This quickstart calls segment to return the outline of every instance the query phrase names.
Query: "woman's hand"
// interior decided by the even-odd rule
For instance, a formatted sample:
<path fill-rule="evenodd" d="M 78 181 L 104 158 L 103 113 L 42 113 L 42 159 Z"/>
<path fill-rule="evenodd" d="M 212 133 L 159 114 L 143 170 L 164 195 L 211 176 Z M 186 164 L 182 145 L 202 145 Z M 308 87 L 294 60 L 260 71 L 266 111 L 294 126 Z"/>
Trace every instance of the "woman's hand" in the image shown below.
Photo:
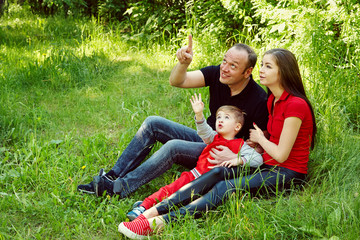
<path fill-rule="evenodd" d="M 302 123 L 302 119 L 295 117 L 289 117 L 285 119 L 278 144 L 271 142 L 265 137 L 263 132 L 254 124 L 255 129 L 250 129 L 250 136 L 249 140 L 253 142 L 259 143 L 264 150 L 275 160 L 280 163 L 282 163 L 287 160 L 288 157 L 295 142 L 298 133 Z"/>
<path fill-rule="evenodd" d="M 253 124 L 253 125 L 255 129 L 250 129 L 250 133 L 249 137 L 250 143 L 251 141 L 253 145 L 255 143 L 259 143 L 259 142 L 261 138 L 265 138 L 263 131 L 254 123 Z"/>

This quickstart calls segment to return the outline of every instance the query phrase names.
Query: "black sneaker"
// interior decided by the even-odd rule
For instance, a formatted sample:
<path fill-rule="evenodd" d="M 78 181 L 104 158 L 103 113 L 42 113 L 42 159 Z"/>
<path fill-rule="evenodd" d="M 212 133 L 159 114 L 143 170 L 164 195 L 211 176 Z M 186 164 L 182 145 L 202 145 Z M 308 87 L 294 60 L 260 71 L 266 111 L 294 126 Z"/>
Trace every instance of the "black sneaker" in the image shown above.
<path fill-rule="evenodd" d="M 95 193 L 97 197 L 103 196 L 103 194 L 106 190 L 106 194 L 110 195 L 110 196 L 114 195 L 113 189 L 113 185 L 114 185 L 113 181 L 103 174 L 103 169 L 101 169 L 98 176 L 93 177 L 93 182 Z"/>
<path fill-rule="evenodd" d="M 77 188 L 78 191 L 82 193 L 91 194 L 95 194 L 95 190 L 94 187 L 93 182 L 91 182 L 88 184 L 78 185 Z"/>
<path fill-rule="evenodd" d="M 95 188 L 94 183 L 93 181 L 88 184 L 78 185 L 77 190 L 81 192 L 82 193 L 91 194 L 95 194 Z M 104 172 L 102 168 L 99 173 L 99 177 L 100 176 L 104 175 Z"/>
<path fill-rule="evenodd" d="M 113 181 L 115 181 L 118 177 L 118 175 L 113 171 L 115 170 L 111 170 L 105 174 L 106 177 Z"/>

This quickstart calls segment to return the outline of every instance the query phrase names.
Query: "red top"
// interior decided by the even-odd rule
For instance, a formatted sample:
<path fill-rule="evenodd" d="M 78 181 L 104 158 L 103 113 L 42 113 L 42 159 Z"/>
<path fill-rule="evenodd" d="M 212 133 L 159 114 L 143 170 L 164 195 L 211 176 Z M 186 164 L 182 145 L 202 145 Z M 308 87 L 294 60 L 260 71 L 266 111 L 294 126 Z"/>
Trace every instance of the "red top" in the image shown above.
<path fill-rule="evenodd" d="M 238 139 L 234 139 L 230 140 L 224 139 L 221 135 L 217 134 L 209 145 L 207 145 L 199 157 L 199 158 L 197 162 L 196 169 L 200 174 L 204 174 L 204 173 L 209 171 L 211 169 L 207 168 L 210 166 L 214 166 L 214 165 L 208 162 L 207 158 L 209 158 L 213 159 L 210 154 L 211 149 L 216 147 L 217 146 L 222 145 L 228 147 L 232 152 L 237 153 L 239 152 L 244 143 L 244 140 L 240 138 Z"/>
<path fill-rule="evenodd" d="M 296 117 L 302 120 L 302 122 L 296 139 L 288 158 L 284 163 L 280 163 L 273 159 L 270 155 L 265 152 L 263 156 L 264 163 L 268 165 L 275 165 L 287 168 L 297 172 L 307 174 L 307 168 L 313 131 L 313 124 L 311 111 L 309 106 L 304 99 L 291 95 L 285 91 L 284 91 L 279 100 L 276 102 L 272 113 L 272 108 L 274 100 L 274 96 L 272 93 L 268 99 L 267 105 L 269 113 L 269 120 L 267 125 L 267 129 L 270 135 L 270 141 L 279 145 L 279 141 L 285 119 L 289 117 Z"/>

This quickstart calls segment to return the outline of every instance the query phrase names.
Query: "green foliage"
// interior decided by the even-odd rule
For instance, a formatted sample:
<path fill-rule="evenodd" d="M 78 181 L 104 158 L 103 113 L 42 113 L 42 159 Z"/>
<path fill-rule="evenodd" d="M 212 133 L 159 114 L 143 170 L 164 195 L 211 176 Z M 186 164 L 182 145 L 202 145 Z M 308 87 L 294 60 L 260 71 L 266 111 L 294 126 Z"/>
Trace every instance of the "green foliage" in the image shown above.
<path fill-rule="evenodd" d="M 355 17 L 360 13 L 360 4 L 353 4 L 349 1 L 301 1 L 297 2 L 287 1 L 281 1 L 276 5 L 270 4 L 263 0 L 257 0 L 253 3 L 256 9 L 256 16 L 261 18 L 261 24 L 265 26 L 260 28 L 254 38 L 261 46 L 261 53 L 271 48 L 280 47 L 287 48 L 293 51 L 300 61 L 300 63 L 306 71 L 303 75 L 306 84 L 309 91 L 314 97 L 315 105 L 317 106 L 331 98 L 337 99 L 336 106 L 338 112 L 342 114 L 342 118 L 349 120 L 357 129 L 359 126 L 359 84 L 358 77 L 360 73 L 359 56 L 358 51 L 359 47 L 359 40 L 360 24 L 359 19 Z M 321 105 L 326 109 L 317 109 L 321 112 L 327 111 L 328 105 Z M 320 81 L 317 79 L 327 79 L 327 81 Z"/>
<path fill-rule="evenodd" d="M 129 33 L 128 40 L 133 40 L 140 41 L 144 43 L 159 41 L 159 39 L 167 40 L 172 38 L 177 33 L 179 29 L 186 24 L 185 7 L 185 1 L 160 1 L 145 0 L 141 1 L 137 1 L 129 4 L 129 7 L 124 14 L 127 17 L 125 21 L 121 23 L 122 27 Z"/>
<path fill-rule="evenodd" d="M 124 13 L 128 7 L 126 2 L 122 0 L 106 0 L 104 1 L 100 1 L 98 4 L 98 13 L 99 17 L 105 21 L 109 21 L 114 20 L 118 21 L 123 19 L 124 17 Z"/>
<path fill-rule="evenodd" d="M 251 1 L 235 0 L 209 1 L 203 0 L 205 1 L 189 1 L 188 3 L 190 7 L 190 14 L 195 20 L 196 24 L 192 29 L 197 30 L 209 32 L 211 37 L 218 38 L 227 43 L 227 46 L 230 46 L 237 42 L 245 42 L 249 34 L 253 31 L 252 18 L 254 14 Z"/>
<path fill-rule="evenodd" d="M 9 5 L 9 2 L 4 0 L 0 0 L 0 17 L 2 16 L 4 11 L 6 11 Z"/>
<path fill-rule="evenodd" d="M 178 176 L 185 169 L 175 166 L 167 173 L 148 184 L 126 199 L 104 199 L 76 193 L 77 184 L 90 181 L 100 168 L 109 169 L 130 141 L 144 119 L 150 115 L 160 115 L 193 128 L 192 114 L 188 99 L 195 92 L 201 92 L 206 99 L 208 95 L 207 89 L 178 89 L 168 86 L 168 77 L 175 62 L 175 53 L 179 46 L 187 44 L 187 35 L 192 32 L 194 39 L 194 60 L 189 68 L 198 69 L 207 65 L 220 63 L 224 52 L 234 41 L 242 41 L 252 46 L 259 55 L 274 47 L 288 48 L 297 56 L 308 95 L 314 107 L 319 128 L 317 145 L 311 154 L 309 181 L 303 189 L 265 199 L 250 198 L 246 193 L 236 193 L 227 203 L 197 219 L 188 216 L 182 221 L 166 226 L 163 233 L 154 239 L 357 239 L 360 234 L 359 222 L 360 218 L 360 186 L 358 178 L 360 166 L 359 107 L 359 48 L 359 5 L 357 1 L 306 1 L 232 0 L 210 1 L 133 1 L 97 1 L 83 3 L 72 1 L 64 19 L 65 8 L 61 2 L 43 2 L 38 13 L 46 14 L 45 7 L 54 8 L 52 16 L 32 14 L 27 5 L 10 4 L 0 21 L 0 216 L 0 239 L 119 239 L 116 226 L 125 219 L 125 214 L 134 201 L 142 199 Z M 87 15 L 85 19 L 76 17 L 74 5 L 85 6 L 77 12 Z M 253 78 L 258 79 L 258 67 Z"/>

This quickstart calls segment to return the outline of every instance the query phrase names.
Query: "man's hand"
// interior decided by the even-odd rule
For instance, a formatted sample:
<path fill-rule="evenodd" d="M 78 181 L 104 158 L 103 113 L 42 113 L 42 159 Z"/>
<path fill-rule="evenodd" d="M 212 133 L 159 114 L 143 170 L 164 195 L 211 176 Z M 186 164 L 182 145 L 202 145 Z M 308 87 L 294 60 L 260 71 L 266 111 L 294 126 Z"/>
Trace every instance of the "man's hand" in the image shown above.
<path fill-rule="evenodd" d="M 225 146 L 220 145 L 215 148 L 212 148 L 210 152 L 210 154 L 213 159 L 208 158 L 207 160 L 212 164 L 216 165 L 208 168 L 218 167 L 216 166 L 218 166 L 225 161 L 230 161 L 238 158 L 237 154 L 233 153 L 229 148 Z"/>
<path fill-rule="evenodd" d="M 196 88 L 205 87 L 205 79 L 203 74 L 200 70 L 190 71 L 188 73 L 188 68 L 193 58 L 192 41 L 192 37 L 193 36 L 189 35 L 189 42 L 188 46 L 183 47 L 177 51 L 176 55 L 178 62 L 174 67 L 170 74 L 169 81 L 170 85 L 181 88 Z"/>
<path fill-rule="evenodd" d="M 204 104 L 202 101 L 200 92 L 199 95 L 194 94 L 190 100 L 192 107 L 193 110 L 196 116 L 197 120 L 202 120 L 203 116 Z M 201 119 L 197 119 L 200 118 L 201 116 Z"/>
<path fill-rule="evenodd" d="M 188 46 L 185 46 L 179 49 L 176 54 L 178 60 L 181 64 L 185 64 L 189 65 L 191 62 L 193 58 L 192 41 L 192 35 L 189 35 L 189 41 Z"/>

